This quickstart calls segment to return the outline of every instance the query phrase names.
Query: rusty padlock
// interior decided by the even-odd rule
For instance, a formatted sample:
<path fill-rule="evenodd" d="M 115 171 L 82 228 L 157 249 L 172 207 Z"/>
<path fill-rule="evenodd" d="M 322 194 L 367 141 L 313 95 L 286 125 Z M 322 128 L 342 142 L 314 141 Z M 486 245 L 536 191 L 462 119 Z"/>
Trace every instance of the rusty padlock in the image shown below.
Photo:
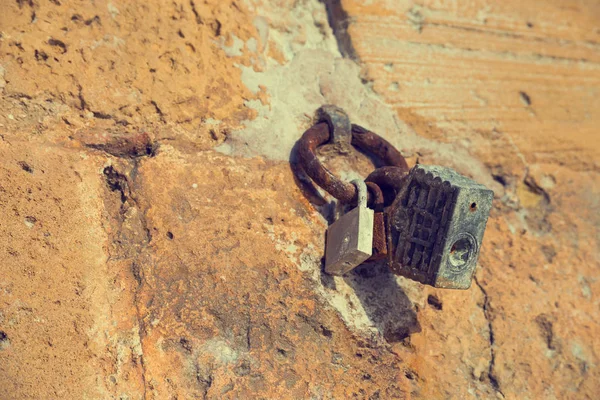
<path fill-rule="evenodd" d="M 394 273 L 438 288 L 469 289 L 475 269 L 486 224 L 492 204 L 494 192 L 446 167 L 416 165 L 403 181 L 394 201 L 386 210 L 387 221 L 386 232 L 388 247 L 388 265 Z"/>
<path fill-rule="evenodd" d="M 366 180 L 369 191 L 369 205 L 375 209 L 373 228 L 373 255 L 366 261 L 372 261 L 386 258 L 390 269 L 395 273 L 426 284 L 442 288 L 469 289 L 476 265 L 486 224 L 492 204 L 493 191 L 446 167 L 417 165 L 409 171 L 407 163 L 400 153 L 388 142 L 374 133 L 356 125 L 350 125 L 342 109 L 329 106 L 319 110 L 320 121 L 304 133 L 297 146 L 300 166 L 316 183 L 342 203 L 356 202 L 357 191 L 354 185 L 341 181 L 322 165 L 316 155 L 316 148 L 335 138 L 350 138 L 353 146 L 377 156 L 386 166 L 376 169 Z M 323 118 L 335 109 L 335 118 Z M 351 126 L 351 133 L 346 131 Z"/>

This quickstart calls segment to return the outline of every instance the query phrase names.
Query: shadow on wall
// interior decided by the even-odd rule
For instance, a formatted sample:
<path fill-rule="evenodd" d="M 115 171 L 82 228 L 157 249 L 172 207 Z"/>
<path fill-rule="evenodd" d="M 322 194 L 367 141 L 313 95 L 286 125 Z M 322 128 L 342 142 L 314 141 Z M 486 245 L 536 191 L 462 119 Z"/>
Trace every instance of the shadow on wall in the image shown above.
<path fill-rule="evenodd" d="M 392 343 L 401 341 L 413 334 L 421 331 L 415 307 L 398 283 L 396 277 L 390 270 L 384 261 L 364 264 L 358 267 L 344 277 L 345 282 L 352 287 L 360 301 L 367 315 L 373 324 L 388 342 Z"/>
<path fill-rule="evenodd" d="M 400 342 L 414 333 L 420 332 L 421 328 L 417 318 L 415 307 L 398 283 L 395 276 L 383 261 L 363 264 L 344 276 L 344 281 L 353 289 L 369 319 L 388 343 Z M 333 276 L 325 273 L 322 267 L 321 272 L 321 281 L 324 286 L 332 290 L 336 290 L 336 285 Z"/>

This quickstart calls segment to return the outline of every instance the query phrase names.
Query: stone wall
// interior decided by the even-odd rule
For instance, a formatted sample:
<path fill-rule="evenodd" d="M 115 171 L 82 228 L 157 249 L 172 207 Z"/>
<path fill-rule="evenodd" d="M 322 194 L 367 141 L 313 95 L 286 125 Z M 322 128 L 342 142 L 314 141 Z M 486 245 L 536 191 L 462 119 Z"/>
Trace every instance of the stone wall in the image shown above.
<path fill-rule="evenodd" d="M 436 2 L 279 0 L 142 2 L 9 1 L 0 17 L 0 254 L 4 267 L 0 287 L 0 398 L 147 398 L 358 398 L 595 398 L 599 379 L 598 269 L 600 240 L 598 96 L 600 86 L 597 7 L 593 2 L 469 3 L 469 8 L 445 7 Z M 383 265 L 365 265 L 343 279 L 321 273 L 325 230 L 334 208 L 331 197 L 304 192 L 289 163 L 294 142 L 312 123 L 315 109 L 326 102 L 342 106 L 355 122 L 378 132 L 400 149 L 410 162 L 447 165 L 495 190 L 496 195 L 474 283 L 469 291 L 436 290 L 390 274 Z M 358 152 L 344 159 L 324 157 L 329 166 L 344 179 L 367 175 L 373 166 Z"/>

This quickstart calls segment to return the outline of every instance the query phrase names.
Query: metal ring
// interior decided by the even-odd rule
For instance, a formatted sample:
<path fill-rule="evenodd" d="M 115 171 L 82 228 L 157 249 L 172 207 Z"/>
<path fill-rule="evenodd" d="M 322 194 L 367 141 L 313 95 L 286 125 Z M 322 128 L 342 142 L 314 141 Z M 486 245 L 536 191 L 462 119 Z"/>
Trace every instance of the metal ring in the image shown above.
<path fill-rule="evenodd" d="M 365 182 L 365 183 L 369 192 L 368 198 L 369 196 L 368 206 L 374 210 L 375 212 L 379 212 L 383 211 L 384 205 L 384 196 L 382 190 L 377 183 L 366 180 Z"/>
<path fill-rule="evenodd" d="M 350 183 L 342 181 L 333 174 L 321 163 L 316 154 L 316 149 L 329 141 L 330 137 L 330 131 L 327 123 L 318 123 L 307 130 L 298 142 L 298 158 L 307 175 L 319 186 L 342 203 L 350 203 L 357 200 L 357 188 Z M 376 134 L 358 125 L 352 125 L 352 145 L 364 151 L 371 153 L 380 159 L 385 165 L 398 167 L 400 171 L 408 172 L 408 166 L 405 159 L 397 149 L 387 141 Z"/>
<path fill-rule="evenodd" d="M 408 170 L 397 166 L 386 166 L 375 169 L 365 180 L 368 184 L 372 183 L 377 185 L 383 194 L 382 206 L 387 206 L 391 204 L 400 190 L 405 178 L 408 174 Z"/>

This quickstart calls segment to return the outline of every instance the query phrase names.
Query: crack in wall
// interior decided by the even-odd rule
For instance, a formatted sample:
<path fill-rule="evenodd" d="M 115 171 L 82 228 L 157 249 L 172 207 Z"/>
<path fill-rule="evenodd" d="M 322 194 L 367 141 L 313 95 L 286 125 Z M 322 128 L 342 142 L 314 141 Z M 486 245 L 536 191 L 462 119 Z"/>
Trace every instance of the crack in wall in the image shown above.
<path fill-rule="evenodd" d="M 492 319 L 490 307 L 490 300 L 486 290 L 484 288 L 480 283 L 476 276 L 473 277 L 474 281 L 478 287 L 481 291 L 484 297 L 484 302 L 482 308 L 488 325 L 490 349 L 490 361 L 487 375 L 491 385 L 493 389 L 504 397 L 504 393 L 502 391 L 497 377 L 496 376 L 494 371 L 496 358 L 495 349 L 495 336 L 492 323 Z"/>
<path fill-rule="evenodd" d="M 358 60 L 358 55 L 353 45 L 351 35 L 347 32 L 350 24 L 350 19 L 348 14 L 344 9 L 341 3 L 341 0 L 320 0 L 325 6 L 327 14 L 327 18 L 337 42 L 339 50 L 343 57 Z"/>
<path fill-rule="evenodd" d="M 139 267 L 136 260 L 132 265 L 132 271 L 138 283 L 134 293 L 134 304 L 136 311 L 136 316 L 138 323 L 138 335 L 140 343 L 140 347 L 141 351 L 140 360 L 141 370 L 142 368 L 141 378 L 143 386 L 143 399 L 145 400 L 147 397 L 148 385 L 147 376 L 147 370 L 143 348 L 143 341 L 145 334 L 146 330 L 144 321 L 141 315 L 139 295 L 143 284 L 142 279 L 138 280 L 138 276 L 136 274 L 135 269 Z"/>
<path fill-rule="evenodd" d="M 108 189 L 119 194 L 120 207 L 117 215 L 113 215 L 118 225 L 116 232 L 112 239 L 118 255 L 117 258 L 129 260 L 132 275 L 136 284 L 133 290 L 133 305 L 135 309 L 135 317 L 137 321 L 137 339 L 139 343 L 138 353 L 141 370 L 140 378 L 143 386 L 143 399 L 147 398 L 148 387 L 147 370 L 143 347 L 146 329 L 140 306 L 140 294 L 145 282 L 142 259 L 147 256 L 146 250 L 152 239 L 151 233 L 146 220 L 146 211 L 140 205 L 137 197 L 135 180 L 140 161 L 138 157 L 129 156 L 117 157 L 119 168 L 113 164 L 104 168 L 103 172 Z M 105 209 L 110 213 L 110 206 Z"/>

